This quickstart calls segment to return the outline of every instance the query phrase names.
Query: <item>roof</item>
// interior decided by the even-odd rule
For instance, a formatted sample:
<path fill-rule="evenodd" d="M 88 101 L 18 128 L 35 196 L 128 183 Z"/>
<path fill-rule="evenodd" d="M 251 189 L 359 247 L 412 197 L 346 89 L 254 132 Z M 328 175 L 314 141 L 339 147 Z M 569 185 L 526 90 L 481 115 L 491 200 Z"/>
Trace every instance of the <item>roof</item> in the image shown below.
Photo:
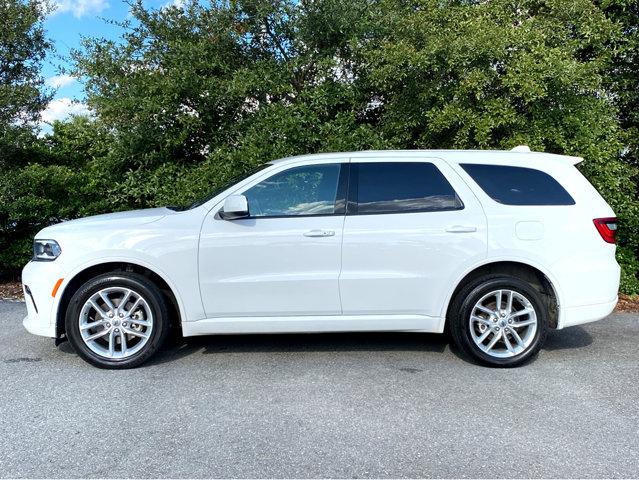
<path fill-rule="evenodd" d="M 332 152 L 294 156 L 271 161 L 270 164 L 294 163 L 300 161 L 339 158 L 388 157 L 390 161 L 414 157 L 435 157 L 454 162 L 475 163 L 479 162 L 492 163 L 500 163 L 507 159 L 522 164 L 529 163 L 543 159 L 554 159 L 575 165 L 584 159 L 580 157 L 530 151 L 528 146 L 518 146 L 511 150 L 428 150 L 424 149 L 406 150 L 372 150 L 345 152 Z"/>

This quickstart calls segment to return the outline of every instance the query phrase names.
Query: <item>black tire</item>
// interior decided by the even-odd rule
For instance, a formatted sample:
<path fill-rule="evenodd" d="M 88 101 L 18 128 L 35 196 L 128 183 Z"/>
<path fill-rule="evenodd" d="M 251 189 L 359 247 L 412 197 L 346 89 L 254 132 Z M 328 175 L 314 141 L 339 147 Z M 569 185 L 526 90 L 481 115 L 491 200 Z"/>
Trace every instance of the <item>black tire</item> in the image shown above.
<path fill-rule="evenodd" d="M 99 368 L 112 369 L 124 369 L 137 367 L 153 356 L 165 341 L 170 329 L 169 318 L 169 311 L 165 299 L 158 287 L 145 276 L 131 272 L 112 272 L 99 275 L 88 281 L 77 290 L 71 299 L 65 316 L 66 335 L 77 354 L 86 361 Z M 96 292 L 109 287 L 122 287 L 133 290 L 137 294 L 143 297 L 151 310 L 153 317 L 153 326 L 149 337 L 145 345 L 133 355 L 120 359 L 112 359 L 99 355 L 88 347 L 81 336 L 79 320 L 84 305 Z"/>
<path fill-rule="evenodd" d="M 492 367 L 514 367 L 519 366 L 531 360 L 537 355 L 546 339 L 548 331 L 548 308 L 541 293 L 532 285 L 518 278 L 502 274 L 494 274 L 480 277 L 462 288 L 452 301 L 448 321 L 453 342 L 463 352 L 481 364 Z M 510 357 L 500 358 L 488 354 L 479 348 L 471 336 L 470 316 L 475 305 L 483 296 L 495 290 L 506 289 L 519 293 L 528 299 L 535 310 L 537 318 L 537 329 L 530 344 L 522 352 Z"/>

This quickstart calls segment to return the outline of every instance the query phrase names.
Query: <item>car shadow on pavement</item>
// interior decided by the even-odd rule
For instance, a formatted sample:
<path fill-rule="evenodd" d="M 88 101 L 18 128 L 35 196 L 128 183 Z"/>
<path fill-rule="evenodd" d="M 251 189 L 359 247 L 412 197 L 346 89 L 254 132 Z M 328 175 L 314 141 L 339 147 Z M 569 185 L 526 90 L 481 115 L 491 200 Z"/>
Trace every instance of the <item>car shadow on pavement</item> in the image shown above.
<path fill-rule="evenodd" d="M 197 353 L 204 354 L 271 352 L 357 352 L 380 351 L 409 351 L 444 352 L 449 342 L 447 335 L 420 333 L 385 332 L 350 332 L 348 333 L 288 334 L 234 335 L 218 335 L 184 338 L 174 335 L 167 342 L 164 347 L 147 365 L 152 365 L 175 361 Z"/>
<path fill-rule="evenodd" d="M 272 352 L 319 352 L 418 351 L 442 353 L 448 347 L 453 354 L 459 358 L 474 363 L 463 353 L 450 343 L 449 335 L 445 334 L 414 333 L 408 332 L 362 332 L 305 334 L 217 335 L 184 338 L 177 331 L 169 339 L 162 350 L 146 364 L 155 365 L 175 361 L 198 353 L 205 354 Z M 581 325 L 561 330 L 551 330 L 542 349 L 548 351 L 577 349 L 589 346 L 593 341 L 592 337 Z"/>
<path fill-rule="evenodd" d="M 541 348 L 544 350 L 550 351 L 570 349 L 576 349 L 586 347 L 592 344 L 593 338 L 587 330 L 580 326 L 575 326 L 559 330 L 550 330 L 544 346 Z"/>
<path fill-rule="evenodd" d="M 451 353 L 463 360 L 476 363 L 450 343 L 449 334 L 439 334 L 404 332 L 359 332 L 303 334 L 277 334 L 215 335 L 183 338 L 179 331 L 174 331 L 170 336 L 163 348 L 149 361 L 144 364 L 149 366 L 173 362 L 197 354 L 251 353 L 262 352 L 279 352 L 283 353 L 302 352 L 362 352 L 379 351 L 387 352 L 416 351 L 442 353 L 448 347 Z M 551 330 L 542 349 L 548 351 L 579 349 L 590 345 L 593 341 L 592 336 L 581 325 L 561 330 Z M 64 353 L 75 354 L 68 342 L 64 342 L 57 348 Z"/>

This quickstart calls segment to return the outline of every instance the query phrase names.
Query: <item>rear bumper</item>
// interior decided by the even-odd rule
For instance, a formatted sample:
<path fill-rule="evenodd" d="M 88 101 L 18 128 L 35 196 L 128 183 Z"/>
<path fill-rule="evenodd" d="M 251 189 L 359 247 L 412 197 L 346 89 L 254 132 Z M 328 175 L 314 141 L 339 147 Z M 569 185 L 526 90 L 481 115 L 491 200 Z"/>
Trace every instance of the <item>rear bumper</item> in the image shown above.
<path fill-rule="evenodd" d="M 583 324 L 600 320 L 608 316 L 614 309 L 618 300 L 616 296 L 613 301 L 602 303 L 573 307 L 568 307 L 564 309 L 563 320 L 558 328 L 563 328 L 571 326 Z"/>
<path fill-rule="evenodd" d="M 614 257 L 614 249 L 606 256 L 592 256 L 588 258 L 571 258 L 566 260 L 560 268 L 559 283 L 563 294 L 560 303 L 559 329 L 570 326 L 592 322 L 603 319 L 613 311 L 618 301 L 618 290 L 620 282 L 620 268 Z"/>

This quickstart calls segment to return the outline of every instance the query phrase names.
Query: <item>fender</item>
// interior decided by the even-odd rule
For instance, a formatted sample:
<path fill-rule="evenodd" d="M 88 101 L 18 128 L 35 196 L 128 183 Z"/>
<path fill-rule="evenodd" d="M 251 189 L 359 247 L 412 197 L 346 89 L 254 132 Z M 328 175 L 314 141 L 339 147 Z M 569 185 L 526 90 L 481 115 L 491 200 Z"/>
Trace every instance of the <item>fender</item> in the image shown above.
<path fill-rule="evenodd" d="M 147 269 L 158 275 L 170 288 L 175 298 L 182 321 L 189 321 L 182 298 L 176 285 L 168 275 L 154 264 L 138 257 L 132 257 L 124 255 L 114 255 L 112 256 L 102 256 L 80 264 L 67 273 L 57 292 L 51 307 L 51 318 L 53 322 L 57 322 L 61 299 L 69 284 L 78 274 L 89 268 L 109 263 L 128 263 L 142 267 Z M 138 256 L 141 253 L 137 252 Z"/>
<path fill-rule="evenodd" d="M 562 328 L 561 327 L 565 313 L 561 307 L 563 304 L 563 294 L 557 280 L 547 267 L 537 260 L 525 255 L 507 255 L 509 256 L 489 257 L 485 257 L 480 261 L 470 264 L 456 277 L 455 281 L 451 283 L 451 286 L 443 304 L 440 316 L 442 320 L 441 331 L 443 331 L 446 320 L 446 315 L 453 295 L 455 291 L 465 277 L 472 272 L 477 269 L 491 264 L 503 262 L 513 262 L 523 264 L 535 268 L 544 274 L 550 283 L 557 299 L 558 307 L 558 328 Z"/>

